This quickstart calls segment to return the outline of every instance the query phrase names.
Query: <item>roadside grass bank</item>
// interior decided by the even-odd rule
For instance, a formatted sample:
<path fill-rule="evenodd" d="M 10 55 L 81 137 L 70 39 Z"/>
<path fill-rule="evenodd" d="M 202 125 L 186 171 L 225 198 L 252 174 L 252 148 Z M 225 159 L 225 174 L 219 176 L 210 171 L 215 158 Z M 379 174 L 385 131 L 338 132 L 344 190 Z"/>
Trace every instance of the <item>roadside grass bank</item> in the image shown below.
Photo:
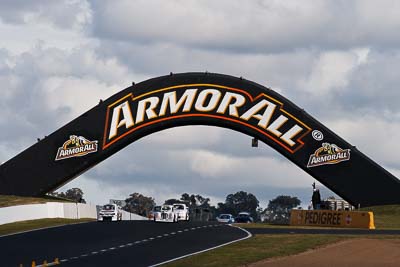
<path fill-rule="evenodd" d="M 387 205 L 383 206 L 378 206 L 366 208 L 361 209 L 361 210 L 366 211 L 372 211 L 374 214 L 374 218 L 376 229 L 400 229 L 400 205 Z"/>
<path fill-rule="evenodd" d="M 37 204 L 43 204 L 47 202 L 73 202 L 68 200 L 49 196 L 41 197 L 43 198 L 33 197 L 26 197 L 7 195 L 0 195 L 0 208 L 1 208 L 20 205 Z"/>
<path fill-rule="evenodd" d="M 80 223 L 87 222 L 95 221 L 95 219 L 88 218 L 78 219 L 50 218 L 52 219 L 43 219 L 23 221 L 11 223 L 0 225 L 0 236 L 17 233 L 31 230 L 43 228 L 59 226 L 70 224 Z"/>
<path fill-rule="evenodd" d="M 400 239 L 400 236 L 375 236 L 365 235 L 361 236 L 347 235 L 297 235 L 291 234 L 289 235 L 257 235 L 252 238 L 220 248 L 173 262 L 166 265 L 168 267 L 178 267 L 191 266 L 196 267 L 205 266 L 209 267 L 226 266 L 234 267 L 237 266 L 243 266 L 263 260 L 273 258 L 283 257 L 297 254 L 329 245 L 342 241 L 355 238 L 386 239 Z"/>
<path fill-rule="evenodd" d="M 217 249 L 193 256 L 165 265 L 169 267 L 198 266 L 240 266 L 252 263 L 269 258 L 286 256 L 299 253 L 311 249 L 348 239 L 344 236 L 320 235 L 257 235 L 249 239 L 223 247 Z"/>
<path fill-rule="evenodd" d="M 288 234 L 284 235 L 257 235 L 249 239 L 210 251 L 179 260 L 166 265 L 169 267 L 192 266 L 244 266 L 248 264 L 271 258 L 282 257 L 296 254 L 328 245 L 338 242 L 354 238 L 385 239 L 400 239 L 399 235 L 309 235 Z M 374 218 L 376 229 L 400 229 L 400 205 L 391 205 L 389 206 L 370 207 L 360 210 L 374 212 Z M 240 227 L 245 228 L 293 228 L 316 229 L 317 227 L 297 227 L 286 225 L 274 225 L 263 223 L 251 223 L 249 224 L 236 224 Z M 327 227 L 318 227 L 322 229 L 327 229 Z"/>

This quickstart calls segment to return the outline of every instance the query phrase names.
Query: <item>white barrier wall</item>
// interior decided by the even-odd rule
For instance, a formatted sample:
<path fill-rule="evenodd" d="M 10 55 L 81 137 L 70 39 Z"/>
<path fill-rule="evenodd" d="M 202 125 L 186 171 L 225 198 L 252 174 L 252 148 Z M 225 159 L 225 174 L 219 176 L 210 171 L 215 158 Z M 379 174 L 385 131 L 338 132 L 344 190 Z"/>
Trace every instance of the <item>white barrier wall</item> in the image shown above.
<path fill-rule="evenodd" d="M 36 204 L 16 206 L 0 208 L 0 225 L 19 221 L 31 220 L 47 218 L 67 218 L 71 219 L 90 218 L 97 219 L 97 213 L 96 206 L 94 205 L 78 203 L 69 203 L 49 202 L 45 204 Z M 146 220 L 146 218 L 135 214 L 131 214 L 127 212 L 123 211 L 123 220 Z"/>
<path fill-rule="evenodd" d="M 0 224 L 3 224 L 13 222 L 26 220 L 30 220 L 42 218 L 48 218 L 48 211 L 46 207 L 45 208 L 46 204 L 38 204 L 34 205 L 29 205 L 17 206 L 1 208 L 0 211 Z"/>
<path fill-rule="evenodd" d="M 81 203 L 63 203 L 63 212 L 64 210 L 63 218 L 69 218 L 74 219 L 79 218 L 77 219 L 84 218 L 97 218 L 97 213 L 96 206 L 94 205 L 85 204 Z"/>

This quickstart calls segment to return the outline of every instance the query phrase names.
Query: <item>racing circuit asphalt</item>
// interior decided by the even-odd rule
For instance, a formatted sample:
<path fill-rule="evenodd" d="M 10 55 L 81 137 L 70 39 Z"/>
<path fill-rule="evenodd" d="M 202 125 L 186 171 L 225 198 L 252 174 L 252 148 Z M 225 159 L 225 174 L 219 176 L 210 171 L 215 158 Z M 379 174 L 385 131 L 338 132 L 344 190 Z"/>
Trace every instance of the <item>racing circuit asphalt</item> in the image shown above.
<path fill-rule="evenodd" d="M 0 237 L 0 266 L 31 266 L 33 260 L 38 265 L 42 265 L 45 259 L 49 264 L 58 258 L 62 266 L 152 266 L 180 257 L 248 237 L 249 233 L 238 228 L 215 222 L 198 222 L 158 223 L 150 221 L 123 221 L 121 222 L 95 222 L 70 225 Z"/>
<path fill-rule="evenodd" d="M 352 235 L 400 235 L 400 230 L 372 230 L 350 229 L 331 229 L 275 228 L 249 228 L 245 230 L 216 222 L 190 222 L 168 223 L 157 223 L 150 221 L 125 221 L 121 222 L 94 222 L 62 226 L 0 237 L 0 266 L 31 266 L 33 260 L 40 266 L 45 260 L 49 263 L 58 258 L 62 266 L 152 266 L 184 256 L 250 237 L 249 231 L 252 235 L 263 234 L 329 234 Z"/>

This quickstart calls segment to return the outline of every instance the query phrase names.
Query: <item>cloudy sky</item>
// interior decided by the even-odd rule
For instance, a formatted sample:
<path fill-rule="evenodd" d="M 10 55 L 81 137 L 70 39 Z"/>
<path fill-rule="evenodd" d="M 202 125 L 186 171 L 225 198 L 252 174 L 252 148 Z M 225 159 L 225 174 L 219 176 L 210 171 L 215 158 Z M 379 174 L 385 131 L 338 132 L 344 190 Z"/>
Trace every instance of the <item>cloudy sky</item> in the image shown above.
<path fill-rule="evenodd" d="M 137 0 L 133 1 L 47 0 L 28 1 L 18 0 L 0 0 L 0 109 L 0 162 L 4 162 L 34 143 L 36 138 L 49 134 L 98 103 L 98 99 L 104 99 L 136 82 L 173 72 L 206 71 L 241 76 L 272 88 L 287 97 L 395 175 L 400 178 L 400 165 L 398 161 L 400 120 L 400 1 L 317 1 L 244 1 L 226 0 L 212 1 L 179 0 L 161 1 Z M 272 197 L 282 194 L 297 195 L 306 205 L 310 199 L 312 178 L 270 148 L 262 144 L 256 149 L 250 147 L 250 137 L 230 130 L 211 127 L 196 126 L 171 129 L 148 136 L 131 145 L 62 188 L 80 187 L 84 190 L 86 199 L 99 205 L 110 198 L 123 199 L 133 192 L 155 197 L 158 203 L 169 197 L 178 197 L 184 192 L 200 194 L 211 198 L 213 203 L 224 200 L 227 194 L 243 190 L 255 194 L 264 208 Z M 333 194 L 324 189 L 324 197 Z"/>

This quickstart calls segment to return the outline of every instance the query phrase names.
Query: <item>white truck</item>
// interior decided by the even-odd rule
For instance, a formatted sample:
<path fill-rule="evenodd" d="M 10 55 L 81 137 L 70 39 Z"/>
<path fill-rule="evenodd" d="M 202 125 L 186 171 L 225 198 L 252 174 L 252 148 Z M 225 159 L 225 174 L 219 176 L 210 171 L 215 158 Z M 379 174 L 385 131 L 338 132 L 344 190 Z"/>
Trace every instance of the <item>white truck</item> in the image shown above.
<path fill-rule="evenodd" d="M 121 207 L 116 204 L 105 204 L 100 210 L 98 216 L 98 221 L 122 221 L 122 211 Z"/>

